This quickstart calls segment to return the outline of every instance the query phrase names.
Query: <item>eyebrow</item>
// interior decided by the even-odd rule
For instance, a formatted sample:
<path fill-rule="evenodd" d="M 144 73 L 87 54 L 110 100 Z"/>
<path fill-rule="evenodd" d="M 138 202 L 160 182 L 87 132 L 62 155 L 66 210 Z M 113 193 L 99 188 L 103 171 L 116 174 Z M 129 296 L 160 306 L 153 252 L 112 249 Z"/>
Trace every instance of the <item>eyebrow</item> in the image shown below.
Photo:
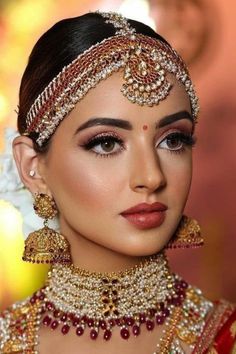
<path fill-rule="evenodd" d="M 120 128 L 127 130 L 132 130 L 133 128 L 132 124 L 129 121 L 121 119 L 111 118 L 101 117 L 99 118 L 92 118 L 87 121 L 77 128 L 74 135 L 83 130 L 90 127 L 103 125 L 112 126 Z M 187 111 L 181 111 L 174 113 L 164 117 L 158 122 L 156 124 L 154 129 L 161 128 L 174 122 L 183 119 L 187 119 L 193 122 L 193 118 L 191 114 Z"/>

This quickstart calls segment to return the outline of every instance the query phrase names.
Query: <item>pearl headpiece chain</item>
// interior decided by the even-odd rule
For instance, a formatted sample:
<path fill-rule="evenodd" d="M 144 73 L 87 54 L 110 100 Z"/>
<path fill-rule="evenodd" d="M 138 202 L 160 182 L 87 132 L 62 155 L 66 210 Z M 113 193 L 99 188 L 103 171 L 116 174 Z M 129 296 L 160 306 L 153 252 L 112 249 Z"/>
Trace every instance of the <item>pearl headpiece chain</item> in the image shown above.
<path fill-rule="evenodd" d="M 157 105 L 169 95 L 172 85 L 167 78 L 167 73 L 173 74 L 177 80 L 183 84 L 190 100 L 193 117 L 196 121 L 199 109 L 197 97 L 186 66 L 181 57 L 167 44 L 159 40 L 159 39 L 136 33 L 135 29 L 131 27 L 126 18 L 119 14 L 112 12 L 97 12 L 104 18 L 106 23 L 112 24 L 116 30 L 115 35 L 93 45 L 72 61 L 69 65 L 65 66 L 59 74 L 51 81 L 33 103 L 27 115 L 26 120 L 27 129 L 24 134 L 28 135 L 33 132 L 39 133 L 36 141 L 40 147 L 53 134 L 56 128 L 60 123 L 71 111 L 80 100 L 86 95 L 89 90 L 97 85 L 100 81 L 105 79 L 113 73 L 122 69 L 124 82 L 121 88 L 121 92 L 130 102 L 150 106 Z"/>

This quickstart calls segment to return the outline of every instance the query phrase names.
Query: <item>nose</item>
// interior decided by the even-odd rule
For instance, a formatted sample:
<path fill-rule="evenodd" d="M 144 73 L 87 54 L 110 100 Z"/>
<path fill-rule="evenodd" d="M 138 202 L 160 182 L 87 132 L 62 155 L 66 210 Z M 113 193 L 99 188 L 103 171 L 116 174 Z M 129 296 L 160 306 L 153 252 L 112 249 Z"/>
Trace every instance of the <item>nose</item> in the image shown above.
<path fill-rule="evenodd" d="M 143 144 L 133 151 L 131 162 L 130 187 L 134 191 L 143 193 L 147 193 L 149 194 L 159 189 L 163 188 L 166 184 L 166 177 L 162 169 L 161 163 L 156 150 L 154 147 L 145 147 Z"/>

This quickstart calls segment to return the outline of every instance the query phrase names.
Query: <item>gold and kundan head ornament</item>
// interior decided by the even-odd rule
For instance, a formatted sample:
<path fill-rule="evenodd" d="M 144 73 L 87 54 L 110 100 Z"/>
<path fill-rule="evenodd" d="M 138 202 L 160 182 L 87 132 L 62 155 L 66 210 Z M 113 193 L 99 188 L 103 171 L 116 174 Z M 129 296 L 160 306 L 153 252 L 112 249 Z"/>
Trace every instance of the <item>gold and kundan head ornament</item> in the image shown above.
<path fill-rule="evenodd" d="M 121 92 L 127 99 L 133 103 L 150 106 L 157 105 L 167 97 L 173 85 L 167 80 L 167 73 L 173 74 L 177 80 L 183 84 L 190 100 L 193 118 L 196 122 L 199 108 L 198 104 L 198 100 L 186 66 L 181 57 L 164 41 L 142 34 L 137 33 L 131 26 L 126 18 L 119 14 L 111 12 L 106 13 L 102 12 L 96 12 L 104 18 L 106 23 L 114 25 L 115 31 L 115 35 L 107 38 L 91 46 L 86 50 L 80 54 L 68 65 L 64 66 L 60 73 L 55 77 L 50 82 L 36 99 L 33 103 L 28 112 L 26 119 L 26 131 L 22 134 L 29 135 L 33 133 L 37 133 L 36 143 L 40 146 L 49 139 L 59 124 L 71 111 L 75 106 L 86 94 L 89 90 L 97 85 L 100 81 L 105 79 L 113 73 L 122 69 L 124 82 L 121 88 Z"/>

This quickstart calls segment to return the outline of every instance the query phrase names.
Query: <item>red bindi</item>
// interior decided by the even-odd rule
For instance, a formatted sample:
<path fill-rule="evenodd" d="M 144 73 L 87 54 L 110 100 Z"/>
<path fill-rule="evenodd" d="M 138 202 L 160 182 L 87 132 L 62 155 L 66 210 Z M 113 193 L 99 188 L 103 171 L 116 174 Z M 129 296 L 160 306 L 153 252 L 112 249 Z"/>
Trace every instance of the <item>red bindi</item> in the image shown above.
<path fill-rule="evenodd" d="M 148 128 L 148 126 L 147 125 L 143 125 L 143 130 L 147 130 Z"/>

